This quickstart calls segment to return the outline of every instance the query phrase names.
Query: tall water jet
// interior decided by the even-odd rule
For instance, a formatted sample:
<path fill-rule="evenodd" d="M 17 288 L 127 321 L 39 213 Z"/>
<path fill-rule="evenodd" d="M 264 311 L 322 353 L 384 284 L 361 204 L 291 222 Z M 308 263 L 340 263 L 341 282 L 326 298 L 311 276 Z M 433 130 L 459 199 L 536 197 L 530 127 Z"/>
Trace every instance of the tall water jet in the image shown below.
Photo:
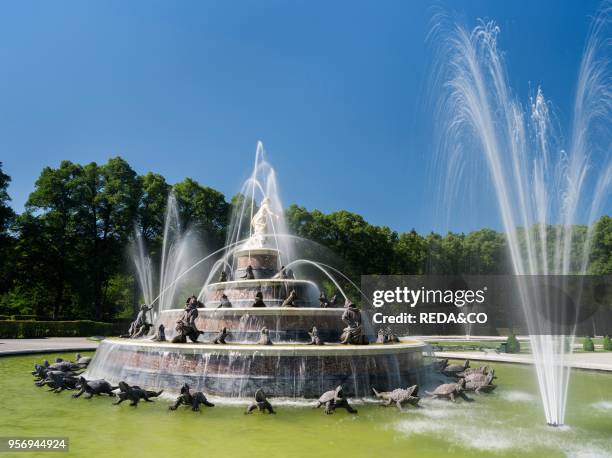
<path fill-rule="evenodd" d="M 612 162 L 610 158 L 610 117 L 612 110 L 611 76 L 609 59 L 610 37 L 608 32 L 610 8 L 606 6 L 592 24 L 579 70 L 572 123 L 566 150 L 556 146 L 560 139 L 554 135 L 547 102 L 540 87 L 530 102 L 529 111 L 525 110 L 512 94 L 507 78 L 504 63 L 497 45 L 499 29 L 493 22 L 482 24 L 470 31 L 460 26 L 454 27 L 447 39 L 443 39 L 445 57 L 440 64 L 444 83 L 438 117 L 444 120 L 444 129 L 439 136 L 439 148 L 448 164 L 446 183 L 455 186 L 469 159 L 482 159 L 489 173 L 507 240 L 513 272 L 518 275 L 556 275 L 583 274 L 587 272 L 592 233 L 581 235 L 576 229 L 577 223 L 590 223 L 602 214 L 602 206 L 612 184 Z M 519 290 L 528 329 L 546 421 L 553 426 L 564 424 L 569 372 L 564 360 L 566 352 L 571 350 L 572 332 L 569 336 L 544 334 L 545 325 L 529 292 L 529 280 L 519 282 Z M 552 314 L 562 321 L 564 310 L 553 307 Z"/>
<path fill-rule="evenodd" d="M 149 255 L 142 236 L 137 227 L 134 230 L 134 238 L 130 250 L 130 257 L 134 265 L 136 272 L 136 278 L 145 303 L 150 304 L 154 301 L 153 270 L 152 262 Z"/>
<path fill-rule="evenodd" d="M 253 218 L 260 213 L 262 219 L 261 223 L 267 227 L 270 233 L 265 244 L 267 248 L 275 248 L 282 254 L 279 258 L 279 262 L 283 265 L 291 261 L 294 255 L 291 239 L 283 236 L 289 233 L 284 217 L 284 208 L 280 196 L 275 170 L 266 159 L 263 144 L 260 140 L 257 144 L 254 164 L 251 174 L 242 186 L 239 194 L 240 198 L 234 203 L 227 236 L 227 247 L 234 247 L 239 241 L 244 240 L 245 248 L 261 248 L 261 241 L 257 241 L 254 232 Z M 265 212 L 260 212 L 262 206 L 266 207 Z"/>
<path fill-rule="evenodd" d="M 159 267 L 159 279 L 156 286 L 153 282 L 155 274 L 151 257 L 140 232 L 136 227 L 131 252 L 131 257 L 137 273 L 137 280 L 146 304 L 154 306 L 154 318 L 162 310 L 173 308 L 180 293 L 186 289 L 191 292 L 199 290 L 199 271 L 194 271 L 194 267 L 199 267 L 198 260 L 202 260 L 201 255 L 201 243 L 193 231 L 183 228 L 180 221 L 179 207 L 175 193 L 171 191 L 168 196 L 164 221 Z M 153 293 L 157 285 L 157 295 Z M 195 277 L 198 283 L 193 283 Z"/>

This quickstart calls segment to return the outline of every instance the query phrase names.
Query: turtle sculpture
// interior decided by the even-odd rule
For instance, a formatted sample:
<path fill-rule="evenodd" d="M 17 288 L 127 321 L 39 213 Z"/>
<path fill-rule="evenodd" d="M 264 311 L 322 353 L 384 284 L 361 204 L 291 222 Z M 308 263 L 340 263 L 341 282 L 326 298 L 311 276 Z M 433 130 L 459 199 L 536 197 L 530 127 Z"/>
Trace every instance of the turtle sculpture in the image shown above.
<path fill-rule="evenodd" d="M 403 411 L 403 405 L 408 403 L 418 408 L 418 403 L 420 399 L 418 396 L 418 385 L 414 385 L 405 389 L 399 388 L 389 392 L 378 392 L 374 387 L 372 389 L 376 397 L 383 400 L 381 405 L 388 406 L 394 403 L 400 411 Z"/>
<path fill-rule="evenodd" d="M 275 414 L 276 413 L 273 408 L 271 404 L 267 399 L 265 392 L 261 388 L 256 391 L 255 396 L 255 401 L 250 404 L 247 408 L 245 413 L 248 414 L 252 413 L 256 409 L 263 413 L 268 412 L 271 414 Z"/>
<path fill-rule="evenodd" d="M 441 359 L 435 361 L 431 364 L 431 368 L 435 371 L 437 372 L 441 372 L 447 367 L 448 363 L 448 359 Z"/>
<path fill-rule="evenodd" d="M 34 365 L 34 369 L 31 373 L 34 377 L 44 378 L 47 368 L 43 365 L 36 363 Z"/>
<path fill-rule="evenodd" d="M 343 388 L 340 384 L 335 390 L 331 390 L 326 392 L 321 395 L 317 402 L 316 408 L 318 408 L 325 404 L 325 414 L 332 414 L 338 408 L 344 408 L 350 413 L 356 414 L 357 410 L 352 408 L 345 397 L 343 392 Z"/>
<path fill-rule="evenodd" d="M 66 375 L 64 372 L 61 376 L 56 376 L 55 387 L 53 391 L 57 393 L 61 392 L 65 390 L 72 390 L 76 389 L 80 387 L 80 378 L 76 376 Z"/>
<path fill-rule="evenodd" d="M 36 370 L 31 373 L 35 376 L 34 383 L 35 385 L 40 386 L 44 386 L 46 380 L 51 372 L 63 372 L 61 371 L 52 371 L 48 369 L 41 366 Z"/>
<path fill-rule="evenodd" d="M 229 333 L 226 327 L 223 327 L 213 340 L 212 343 L 215 344 L 226 344 L 226 339 L 229 334 Z"/>
<path fill-rule="evenodd" d="M 309 335 L 311 339 L 311 342 L 307 345 L 324 345 L 324 343 L 320 337 L 317 329 L 316 326 L 313 326 L 312 330 L 308 332 Z"/>
<path fill-rule="evenodd" d="M 180 405 L 184 404 L 191 407 L 192 411 L 200 411 L 200 405 L 202 404 L 208 407 L 214 407 L 214 404 L 208 401 L 204 393 L 200 391 L 192 393 L 188 384 L 186 382 L 181 388 L 179 397 L 178 397 L 173 405 L 169 407 L 169 410 L 176 410 Z"/>
<path fill-rule="evenodd" d="M 35 382 L 40 381 L 46 379 L 49 372 L 53 371 L 62 372 L 67 375 L 74 376 L 80 375 L 78 374 L 80 373 L 74 372 L 75 365 L 71 363 L 65 364 L 56 363 L 52 364 L 45 360 L 42 364 L 34 364 L 34 369 L 31 374 L 36 378 Z"/>
<path fill-rule="evenodd" d="M 69 370 L 65 371 L 57 369 L 51 369 L 50 366 L 46 366 L 38 364 L 35 364 L 35 370 L 31 374 L 36 377 L 36 381 L 40 381 L 45 379 L 49 373 L 54 371 L 58 372 L 62 372 L 67 375 L 72 376 L 76 376 L 80 374 L 73 371 L 74 370 Z"/>
<path fill-rule="evenodd" d="M 90 363 L 92 358 L 88 356 L 84 357 L 79 353 L 78 352 L 75 356 L 75 364 L 81 368 L 86 368 L 89 364 Z"/>
<path fill-rule="evenodd" d="M 79 379 L 80 391 L 72 395 L 74 398 L 78 398 L 84 393 L 88 393 L 87 400 L 95 395 L 107 394 L 110 396 L 114 397 L 116 393 L 112 392 L 120 387 L 114 387 L 108 382 L 102 379 L 97 380 L 93 380 L 87 381 L 82 375 Z"/>
<path fill-rule="evenodd" d="M 492 380 L 496 378 L 494 369 L 490 369 L 490 370 L 484 373 L 471 373 L 460 378 L 466 378 L 466 381 L 473 380 L 477 381 L 478 380 L 483 380 L 490 375 Z"/>
<path fill-rule="evenodd" d="M 376 344 L 400 343 L 399 337 L 393 333 L 390 327 L 388 327 L 385 329 L 381 328 L 377 333 L 377 337 Z"/>
<path fill-rule="evenodd" d="M 267 327 L 263 327 L 260 332 L 260 337 L 258 342 L 256 342 L 260 345 L 272 345 L 272 342 L 270 338 L 269 331 Z"/>
<path fill-rule="evenodd" d="M 30 373 L 39 380 L 46 378 L 46 375 L 49 370 L 45 367 L 44 366 L 39 364 L 35 364 L 34 366 L 34 370 Z"/>
<path fill-rule="evenodd" d="M 58 393 L 66 389 L 73 390 L 71 389 L 76 389 L 79 384 L 79 378 L 62 371 L 48 371 L 46 378 L 36 382 L 36 385 L 40 387 L 47 385 L 50 388 L 49 391 L 53 391 Z"/>
<path fill-rule="evenodd" d="M 43 371 L 42 374 L 37 376 L 38 378 L 34 381 L 35 385 L 41 387 L 49 384 L 53 377 L 57 375 L 62 375 L 67 374 L 62 371 L 53 371 L 48 369 L 44 369 L 44 373 Z"/>
<path fill-rule="evenodd" d="M 492 370 L 487 366 L 480 366 L 482 367 L 474 368 L 468 368 L 463 371 L 456 374 L 457 377 L 463 378 L 473 374 L 486 374 L 490 372 Z"/>
<path fill-rule="evenodd" d="M 464 392 L 466 382 L 465 379 L 461 379 L 458 383 L 449 383 L 443 384 L 439 386 L 432 392 L 426 391 L 426 393 L 434 399 L 439 398 L 444 398 L 449 399 L 454 402 L 456 396 L 462 397 L 465 401 L 471 401 L 471 399 L 466 396 Z"/>
<path fill-rule="evenodd" d="M 77 364 L 69 361 L 59 360 L 61 361 L 56 361 L 56 362 L 47 366 L 48 370 L 57 370 L 65 372 L 71 372 L 75 370 L 81 369 L 81 367 Z"/>
<path fill-rule="evenodd" d="M 469 360 L 465 360 L 464 364 L 463 365 L 455 364 L 447 365 L 442 371 L 443 374 L 449 376 L 455 376 L 459 373 L 465 372 L 465 370 L 469 368 Z"/>
<path fill-rule="evenodd" d="M 159 396 L 163 393 L 163 389 L 158 392 L 143 389 L 138 386 L 129 386 L 126 382 L 122 381 L 119 384 L 120 393 L 118 394 L 119 400 L 113 404 L 117 405 L 121 403 L 126 400 L 130 400 L 130 406 L 137 406 L 138 402 L 143 399 L 147 402 L 153 402 L 150 398 Z"/>
<path fill-rule="evenodd" d="M 479 394 L 482 392 L 491 392 L 498 386 L 492 383 L 494 376 L 494 372 L 492 371 L 485 375 L 483 374 L 473 374 L 465 378 L 465 391 L 473 391 Z"/>

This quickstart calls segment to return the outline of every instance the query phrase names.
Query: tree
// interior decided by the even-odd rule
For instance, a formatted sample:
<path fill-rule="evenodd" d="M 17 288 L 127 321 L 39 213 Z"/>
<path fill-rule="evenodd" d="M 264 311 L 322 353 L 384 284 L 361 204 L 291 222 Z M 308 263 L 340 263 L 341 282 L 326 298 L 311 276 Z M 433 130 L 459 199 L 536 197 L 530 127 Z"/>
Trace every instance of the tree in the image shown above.
<path fill-rule="evenodd" d="M 349 276 L 355 281 L 359 281 L 359 275 L 372 273 L 385 274 L 392 273 L 393 264 L 388 261 L 394 257 L 394 246 L 398 235 L 387 227 L 369 225 L 360 215 L 346 211 L 340 211 L 325 215 L 317 210 L 309 212 L 302 207 L 290 206 L 286 213 L 288 225 L 297 235 L 319 243 L 329 248 L 346 262 Z"/>
<path fill-rule="evenodd" d="M 506 344 L 506 352 L 509 353 L 520 353 L 521 349 L 520 343 L 517 338 L 514 334 L 510 334 L 507 339 Z"/>
<path fill-rule="evenodd" d="M 141 235 L 150 245 L 161 246 L 162 236 L 163 238 L 164 216 L 168 197 L 171 187 L 166 181 L 164 177 L 155 173 L 149 172 L 146 175 L 139 177 L 142 194 L 138 211 L 138 222 Z"/>
<path fill-rule="evenodd" d="M 13 210 L 9 205 L 10 199 L 8 192 L 8 188 L 11 178 L 2 171 L 2 162 L 0 162 L 0 295 L 9 289 L 11 283 L 12 271 L 9 265 L 9 259 L 15 241 L 9 232 L 14 222 L 15 214 Z"/>
<path fill-rule="evenodd" d="M 126 247 L 137 228 L 155 257 L 162 242 L 167 199 L 171 188 L 162 175 L 151 173 L 139 177 L 125 160 L 116 156 L 103 165 L 92 163 L 82 166 L 65 160 L 56 168 L 43 169 L 27 202 L 25 212 L 17 217 L 9 206 L 10 199 L 7 192 L 10 177 L 0 171 L 0 312 L 29 313 L 56 317 L 110 319 L 129 314 L 136 297 L 133 279 L 125 268 Z M 388 227 L 372 225 L 359 215 L 348 211 L 338 211 L 327 214 L 292 204 L 284 213 L 290 232 L 317 243 L 302 243 L 300 254 L 304 257 L 333 264 L 358 283 L 362 274 L 498 274 L 510 272 L 505 235 L 489 229 L 483 229 L 466 234 L 449 233 L 444 236 L 434 233 L 423 236 L 413 230 L 398 235 Z M 187 178 L 174 187 L 182 223 L 207 235 L 211 250 L 222 245 L 226 236 L 234 240 L 248 236 L 251 214 L 258 210 L 250 197 L 238 194 L 228 203 L 220 192 Z M 587 271 L 592 274 L 612 274 L 612 217 L 604 216 L 589 229 L 585 226 L 573 226 L 571 270 L 578 270 L 584 258 L 582 247 L 588 234 L 592 234 Z M 556 249 L 553 240 L 564 229 L 549 224 L 545 227 L 534 225 L 527 230 L 536 237 L 544 230 L 548 236 L 547 256 L 551 261 Z M 519 238 L 525 250 L 525 231 L 518 227 Z M 358 298 L 357 293 L 349 289 L 351 297 Z M 242 214 L 242 226 L 235 224 Z M 230 218 L 231 205 L 235 214 Z"/>
<path fill-rule="evenodd" d="M 52 317 L 57 318 L 63 306 L 67 303 L 66 289 L 68 280 L 73 271 L 71 248 L 76 240 L 75 233 L 75 221 L 78 207 L 76 193 L 76 182 L 83 172 L 82 167 L 69 161 L 62 161 L 58 169 L 45 168 L 35 183 L 35 190 L 30 195 L 26 205 L 26 210 L 30 217 L 40 218 L 40 230 L 48 239 L 48 246 L 49 254 L 56 262 L 48 265 L 49 269 L 45 279 L 54 293 Z M 29 258 L 34 265 L 42 260 Z M 25 268 L 36 268 L 36 266 L 29 266 Z"/>
<path fill-rule="evenodd" d="M 400 234 L 398 239 L 394 246 L 396 265 L 394 271 L 395 274 L 404 275 L 420 275 L 424 273 L 425 269 L 425 262 L 427 257 L 426 244 L 426 240 L 413 229 L 409 232 Z"/>
<path fill-rule="evenodd" d="M 57 295 L 56 289 L 57 270 L 51 267 L 57 264 L 57 250 L 52 247 L 54 231 L 49 230 L 48 221 L 26 212 L 17 217 L 15 225 L 17 234 L 11 268 L 14 273 L 14 280 L 10 293 L 3 296 L 2 307 L 5 313 L 14 314 L 34 314 L 46 317 L 59 312 L 54 306 Z"/>
<path fill-rule="evenodd" d="M 89 249 L 91 254 L 89 258 L 93 277 L 93 302 L 95 314 L 95 318 L 99 320 L 111 313 L 105 300 L 109 279 L 121 266 L 125 248 L 131 236 L 141 194 L 141 185 L 136 173 L 124 159 L 117 157 L 111 159 L 103 166 L 99 168 L 92 163 L 92 178 L 97 174 L 99 187 L 97 191 L 89 195 L 88 204 L 91 224 L 90 228 Z"/>
<path fill-rule="evenodd" d="M 462 273 L 479 274 L 501 274 L 507 272 L 506 257 L 506 247 L 504 235 L 490 229 L 482 229 L 469 233 L 464 240 L 464 267 Z"/>
<path fill-rule="evenodd" d="M 602 216 L 595 224 L 592 236 L 590 258 L 590 264 L 588 268 L 589 273 L 595 275 L 601 275 L 612 274 L 612 217 L 608 216 Z"/>
<path fill-rule="evenodd" d="M 191 227 L 197 229 L 208 236 L 209 240 L 214 248 L 221 247 L 225 239 L 227 220 L 229 213 L 230 207 L 226 201 L 223 194 L 209 187 L 202 186 L 197 182 L 191 178 L 187 178 L 174 186 L 174 190 L 179 206 L 181 220 L 186 227 Z"/>

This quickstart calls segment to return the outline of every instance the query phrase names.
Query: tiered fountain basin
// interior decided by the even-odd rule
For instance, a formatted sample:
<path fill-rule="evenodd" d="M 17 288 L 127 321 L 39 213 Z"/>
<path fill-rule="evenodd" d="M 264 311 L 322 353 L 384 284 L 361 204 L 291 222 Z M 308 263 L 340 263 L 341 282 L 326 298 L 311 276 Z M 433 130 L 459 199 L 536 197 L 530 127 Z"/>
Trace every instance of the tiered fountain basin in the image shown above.
<path fill-rule="evenodd" d="M 233 254 L 236 261 L 236 267 L 235 272 L 236 278 L 240 278 L 245 275 L 247 267 L 251 266 L 256 279 L 263 279 L 273 277 L 279 270 L 282 265 L 279 265 L 280 253 L 278 249 L 268 247 L 264 248 L 243 248 L 238 250 Z"/>
<path fill-rule="evenodd" d="M 424 375 L 423 342 L 405 339 L 396 344 L 347 345 L 333 344 L 314 346 L 303 344 L 276 344 L 268 346 L 252 344 L 235 344 L 217 345 L 205 343 L 177 344 L 166 342 L 154 342 L 144 339 L 129 340 L 121 339 L 106 339 L 100 343 L 94 358 L 87 371 L 87 378 L 103 378 L 113 383 L 123 380 L 144 387 L 176 392 L 185 381 L 194 389 L 225 397 L 248 397 L 253 395 L 258 388 L 264 388 L 266 392 L 278 397 L 299 398 L 316 398 L 323 392 L 342 384 L 351 396 L 369 396 L 373 387 L 383 391 L 422 382 Z"/>
<path fill-rule="evenodd" d="M 341 316 L 344 310 L 340 308 L 315 308 L 271 307 L 259 308 L 249 307 L 243 308 L 234 307 L 230 308 L 198 308 L 199 315 L 196 321 L 197 328 L 205 333 L 199 339 L 208 342 L 224 327 L 229 330 L 230 335 L 227 339 L 228 342 L 254 343 L 258 341 L 262 327 L 268 327 L 272 341 L 290 343 L 305 343 L 311 341 L 308 333 L 314 325 L 318 328 L 319 334 L 324 341 L 337 341 L 340 335 L 342 326 Z M 169 341 L 174 337 L 176 322 L 183 313 L 183 309 L 174 309 L 161 312 L 156 325 L 163 324 L 166 330 L 166 335 Z"/>
<path fill-rule="evenodd" d="M 206 287 L 204 295 L 205 306 L 214 308 L 218 306 L 224 293 L 235 308 L 248 307 L 253 303 L 256 292 L 262 291 L 263 299 L 267 306 L 271 307 L 280 306 L 292 290 L 296 290 L 297 298 L 295 302 L 295 307 L 313 307 L 318 306 L 319 289 L 313 281 L 305 280 L 270 278 L 265 279 L 245 280 L 236 280 L 210 284 Z"/>
<path fill-rule="evenodd" d="M 185 382 L 193 389 L 224 397 L 251 397 L 260 387 L 273 396 L 292 398 L 313 398 L 341 384 L 350 396 L 370 396 L 372 387 L 381 390 L 391 390 L 421 382 L 424 376 L 423 342 L 405 340 L 397 344 L 343 345 L 338 342 L 345 324 L 342 320 L 343 308 L 319 308 L 319 289 L 313 281 L 279 277 L 292 275 L 281 270 L 280 252 L 273 248 L 240 249 L 234 254 L 235 268 L 231 273 L 234 280 L 205 285 L 203 296 L 204 307 L 198 309 L 195 327 L 202 332 L 197 343 L 170 343 L 176 332 L 177 321 L 183 319 L 184 309 L 163 310 L 156 316 L 155 329 L 163 323 L 167 342 L 155 342 L 149 339 L 107 339 L 100 344 L 87 372 L 87 378 L 103 378 L 114 384 L 123 381 L 151 389 L 163 389 L 168 392 L 177 392 Z M 225 344 L 209 344 L 223 327 L 230 331 Z M 263 327 L 268 329 L 273 345 L 257 345 Z M 324 345 L 309 345 L 312 327 L 316 327 Z M 279 307 L 294 289 L 298 296 L 292 307 Z M 252 307 L 257 292 L 262 292 L 265 307 Z M 233 307 L 217 308 L 224 293 Z M 255 279 L 243 279 L 250 265 Z M 375 338 L 367 329 L 368 320 L 364 317 L 364 326 L 371 342 Z"/>

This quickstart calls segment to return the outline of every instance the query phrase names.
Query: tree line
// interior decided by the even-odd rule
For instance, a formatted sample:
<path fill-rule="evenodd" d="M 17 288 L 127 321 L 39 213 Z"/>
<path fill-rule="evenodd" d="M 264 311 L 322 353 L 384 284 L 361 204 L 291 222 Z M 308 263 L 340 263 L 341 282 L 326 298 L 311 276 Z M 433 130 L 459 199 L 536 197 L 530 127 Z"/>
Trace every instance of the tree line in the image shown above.
<path fill-rule="evenodd" d="M 135 231 L 139 233 L 155 259 L 161 249 L 166 203 L 170 189 L 174 191 L 183 225 L 198 232 L 211 250 L 224 246 L 232 207 L 245 196 L 235 195 L 228 201 L 222 193 L 188 178 L 171 186 L 162 175 L 150 172 L 139 176 L 124 159 L 115 156 L 105 164 L 90 163 L 83 165 L 64 160 L 57 168 L 45 167 L 39 176 L 21 214 L 14 214 L 7 190 L 11 178 L 0 170 L 0 314 L 31 314 L 56 319 L 81 319 L 110 320 L 129 316 L 140 299 L 132 268 L 127 258 L 127 249 Z M 361 274 L 501 274 L 510 272 L 504 234 L 490 229 L 483 229 L 469 233 L 419 234 L 414 230 L 400 234 L 385 226 L 371 225 L 360 215 L 343 210 L 327 214 L 292 204 L 285 211 L 290 232 L 327 247 L 343 261 L 343 269 L 357 283 Z M 597 274 L 612 273 L 612 218 L 604 216 L 595 223 L 592 247 L 589 259 L 589 272 Z M 582 259 L 579 240 L 587 234 L 587 226 L 578 226 L 575 258 Z"/>

